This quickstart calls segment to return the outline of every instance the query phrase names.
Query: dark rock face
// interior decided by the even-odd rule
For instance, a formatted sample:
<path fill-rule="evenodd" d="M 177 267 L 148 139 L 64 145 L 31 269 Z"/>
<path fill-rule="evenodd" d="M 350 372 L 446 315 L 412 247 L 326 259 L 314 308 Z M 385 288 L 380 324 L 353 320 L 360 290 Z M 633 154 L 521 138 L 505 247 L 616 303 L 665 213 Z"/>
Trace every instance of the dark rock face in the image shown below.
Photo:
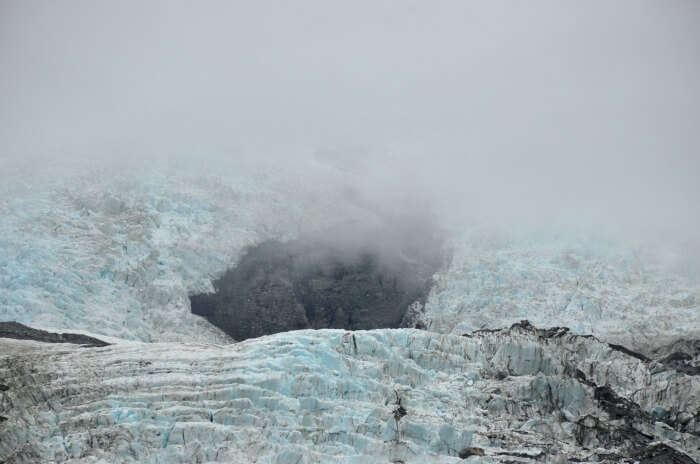
<path fill-rule="evenodd" d="M 582 445 L 586 445 L 588 440 L 594 437 L 600 442 L 608 446 L 621 446 L 627 448 L 636 449 L 649 443 L 654 438 L 636 429 L 635 424 L 644 423 L 652 424 L 654 420 L 642 410 L 638 404 L 626 398 L 620 396 L 609 386 L 598 386 L 594 385 L 594 399 L 598 402 L 598 406 L 609 415 L 610 420 L 604 421 L 597 417 L 590 415 L 583 417 L 577 424 L 577 441 Z"/>
<path fill-rule="evenodd" d="M 640 464 L 696 464 L 695 461 L 685 454 L 671 447 L 664 444 L 657 444 L 642 450 L 633 456 Z"/>
<path fill-rule="evenodd" d="M 68 333 L 54 333 L 42 330 L 32 328 L 16 322 L 0 322 L 0 338 L 8 338 L 24 340 L 31 340 L 50 343 L 69 343 L 82 345 L 88 347 L 99 347 L 108 346 L 109 344 L 101 340 L 84 335 Z"/>
<path fill-rule="evenodd" d="M 485 456 L 485 453 L 483 449 L 478 447 L 469 447 L 462 449 L 459 453 L 459 457 L 462 459 L 467 459 L 468 457 L 475 456 Z"/>
<path fill-rule="evenodd" d="M 675 370 L 688 375 L 696 376 L 700 375 L 700 340 L 692 339 L 680 339 L 672 343 L 658 348 L 652 353 L 655 360 L 666 368 Z"/>
<path fill-rule="evenodd" d="M 339 239 L 329 232 L 330 238 L 312 237 L 286 242 L 270 240 L 248 249 L 236 267 L 227 271 L 222 277 L 214 282 L 215 293 L 190 296 L 192 313 L 203 316 L 237 340 L 241 340 L 284 331 L 311 328 L 343 328 L 351 330 L 413 326 L 415 313 L 407 315 L 407 309 L 415 302 L 423 303 L 429 291 L 433 276 L 443 261 L 437 241 L 419 240 L 421 233 L 411 239 L 379 233 L 373 238 L 370 232 L 364 230 L 352 236 L 347 235 Z"/>
<path fill-rule="evenodd" d="M 674 352 L 659 361 L 661 363 L 667 367 L 686 374 L 695 376 L 700 375 L 700 365 L 693 363 L 696 361 L 694 357 L 684 352 Z"/>
<path fill-rule="evenodd" d="M 640 353 L 635 352 L 621 345 L 616 344 L 608 343 L 608 346 L 612 349 L 623 353 L 636 358 L 644 362 L 648 362 L 651 360 Z"/>

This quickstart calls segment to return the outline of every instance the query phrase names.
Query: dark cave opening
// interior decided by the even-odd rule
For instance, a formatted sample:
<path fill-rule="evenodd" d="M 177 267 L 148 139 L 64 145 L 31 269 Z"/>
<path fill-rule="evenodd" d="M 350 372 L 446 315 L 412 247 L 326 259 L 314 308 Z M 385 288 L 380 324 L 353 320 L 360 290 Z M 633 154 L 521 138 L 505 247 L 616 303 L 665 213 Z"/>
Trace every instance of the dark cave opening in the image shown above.
<path fill-rule="evenodd" d="M 354 330 L 416 326 L 416 312 L 408 309 L 423 306 L 433 283 L 433 276 L 446 261 L 440 235 L 426 227 L 415 227 L 399 231 L 389 231 L 375 228 L 345 227 L 287 242 L 268 240 L 246 250 L 236 266 L 228 270 L 214 282 L 215 293 L 190 295 L 192 313 L 204 317 L 236 340 L 241 340 L 289 330 L 335 328 Z"/>

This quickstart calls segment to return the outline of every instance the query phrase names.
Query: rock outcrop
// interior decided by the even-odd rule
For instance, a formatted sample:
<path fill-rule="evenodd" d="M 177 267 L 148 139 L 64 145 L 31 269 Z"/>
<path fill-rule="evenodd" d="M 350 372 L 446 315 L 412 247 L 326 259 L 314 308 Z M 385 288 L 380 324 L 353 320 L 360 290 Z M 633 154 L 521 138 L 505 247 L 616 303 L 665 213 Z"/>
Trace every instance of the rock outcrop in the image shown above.
<path fill-rule="evenodd" d="M 425 231 L 407 239 L 405 231 L 389 234 L 384 230 L 363 230 L 359 232 L 355 229 L 343 232 L 353 237 L 352 241 L 337 238 L 339 231 L 328 231 L 324 237 L 316 236 L 285 242 L 270 240 L 248 249 L 236 266 L 214 282 L 215 293 L 190 296 L 192 312 L 204 317 L 235 339 L 240 340 L 284 331 L 311 328 L 341 328 L 354 330 L 413 326 L 429 292 L 433 276 L 443 261 L 438 242 Z"/>
<path fill-rule="evenodd" d="M 51 343 L 67 343 L 76 344 L 88 347 L 102 347 L 110 344 L 96 338 L 80 334 L 66 333 L 56 333 L 32 328 L 16 322 L 0 322 L 0 338 L 8 338 L 22 340 L 30 340 Z"/>

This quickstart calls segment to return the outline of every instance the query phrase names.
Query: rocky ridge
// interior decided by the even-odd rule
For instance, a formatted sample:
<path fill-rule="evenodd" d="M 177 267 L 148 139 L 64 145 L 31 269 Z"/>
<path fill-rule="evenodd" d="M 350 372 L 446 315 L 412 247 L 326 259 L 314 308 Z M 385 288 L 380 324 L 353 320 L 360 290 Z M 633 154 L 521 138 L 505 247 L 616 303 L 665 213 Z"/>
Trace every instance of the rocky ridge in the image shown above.
<path fill-rule="evenodd" d="M 66 333 L 55 333 L 31 328 L 16 322 L 0 322 L 0 338 L 6 338 L 22 340 L 31 340 L 49 343 L 68 343 L 77 344 L 86 347 L 100 347 L 109 345 L 110 344 L 96 338 L 80 334 Z"/>

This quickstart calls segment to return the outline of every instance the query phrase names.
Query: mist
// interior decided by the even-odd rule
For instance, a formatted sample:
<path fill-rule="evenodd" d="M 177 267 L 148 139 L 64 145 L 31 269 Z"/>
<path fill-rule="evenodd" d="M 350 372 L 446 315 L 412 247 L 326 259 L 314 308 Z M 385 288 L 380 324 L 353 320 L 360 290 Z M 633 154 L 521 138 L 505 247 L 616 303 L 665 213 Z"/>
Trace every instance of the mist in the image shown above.
<path fill-rule="evenodd" d="M 700 3 L 693 1 L 535 1 L 418 2 L 414 1 L 306 2 L 138 2 L 74 1 L 64 2 L 1 0 L 0 5 L 0 162 L 6 181 L 16 164 L 28 163 L 32 170 L 57 163 L 130 166 L 195 166 L 205 174 L 275 166 L 311 192 L 319 185 L 333 186 L 342 203 L 337 210 L 364 209 L 385 218 L 436 216 L 435 221 L 456 225 L 480 221 L 507 229 L 567 226 L 621 234 L 625 237 L 673 240 L 698 250 L 700 155 Z"/>

